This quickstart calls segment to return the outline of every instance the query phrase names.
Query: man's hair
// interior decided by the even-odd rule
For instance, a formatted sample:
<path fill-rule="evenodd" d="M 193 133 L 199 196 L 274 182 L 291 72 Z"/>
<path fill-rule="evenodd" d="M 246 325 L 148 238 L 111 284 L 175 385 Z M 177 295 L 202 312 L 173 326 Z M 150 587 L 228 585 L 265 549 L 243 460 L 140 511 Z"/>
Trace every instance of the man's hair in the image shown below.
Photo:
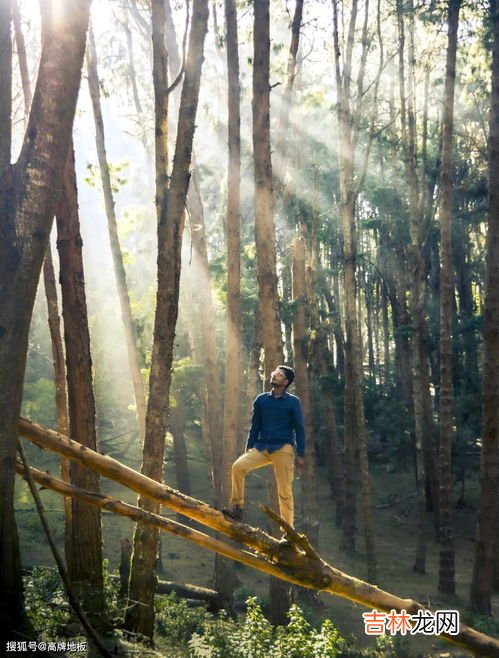
<path fill-rule="evenodd" d="M 295 373 L 293 369 L 293 368 L 290 367 L 285 365 L 279 365 L 278 368 L 279 370 L 283 371 L 288 381 L 286 388 L 290 386 L 293 381 L 295 377 Z"/>

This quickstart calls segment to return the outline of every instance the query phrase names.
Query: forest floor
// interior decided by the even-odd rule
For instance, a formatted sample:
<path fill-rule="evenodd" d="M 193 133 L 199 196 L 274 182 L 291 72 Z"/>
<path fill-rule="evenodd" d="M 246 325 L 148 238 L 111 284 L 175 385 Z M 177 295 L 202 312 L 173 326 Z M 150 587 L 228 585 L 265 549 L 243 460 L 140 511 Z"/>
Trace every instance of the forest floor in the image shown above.
<path fill-rule="evenodd" d="M 379 462 L 372 467 L 372 497 L 379 585 L 382 589 L 402 597 L 413 598 L 435 610 L 459 610 L 463 621 L 476 628 L 480 621 L 470 615 L 467 608 L 473 560 L 475 528 L 475 506 L 478 490 L 478 477 L 468 476 L 463 506 L 455 507 L 456 595 L 449 598 L 437 592 L 439 548 L 434 539 L 431 514 L 427 519 L 427 557 L 425 574 L 415 573 L 412 568 L 415 555 L 417 531 L 416 499 L 414 495 L 414 477 L 410 470 L 390 470 Z M 340 550 L 341 532 L 334 524 L 335 507 L 323 467 L 319 467 L 319 553 L 328 563 L 350 575 L 362 579 L 366 578 L 365 559 L 362 530 L 358 532 L 356 553 L 346 554 Z M 214 554 L 188 542 L 163 534 L 161 547 L 162 569 L 159 578 L 210 587 L 212 583 Z M 320 594 L 302 605 L 308 617 L 312 615 L 317 619 L 329 617 L 344 637 L 354 636 L 360 646 L 374 645 L 374 638 L 366 636 L 362 614 L 366 608 L 335 596 Z M 18 478 L 17 487 L 17 515 L 23 564 L 49 566 L 54 564 L 26 485 Z M 211 497 L 206 460 L 199 435 L 194 431 L 187 440 L 192 491 L 194 497 L 210 502 Z M 132 538 L 133 526 L 129 519 L 105 513 L 103 517 L 104 531 L 104 553 L 112 573 L 118 569 L 120 556 L 120 540 L 125 537 Z M 416 635 L 401 643 L 405 655 L 411 658 L 432 656 L 464 658 L 473 655 L 438 638 Z M 265 500 L 270 469 L 262 469 L 247 477 L 247 523 L 267 529 L 267 520 L 257 506 Z M 268 599 L 267 576 L 238 564 L 235 568 L 239 584 L 235 599 L 243 602 L 248 596 L 257 595 L 265 606 Z M 52 492 L 43 491 L 48 517 L 62 552 L 63 548 L 63 518 L 62 499 Z M 30 446 L 31 461 L 37 467 L 58 472 L 53 457 Z M 102 491 L 132 503 L 136 500 L 135 494 L 107 480 L 102 480 Z M 300 479 L 295 480 L 296 526 L 300 531 Z M 168 460 L 165 471 L 165 480 L 175 486 L 173 462 Z M 140 468 L 138 455 L 120 460 L 134 468 Z M 495 621 L 499 620 L 499 594 L 493 600 Z M 177 518 L 175 513 L 164 510 L 165 517 Z"/>

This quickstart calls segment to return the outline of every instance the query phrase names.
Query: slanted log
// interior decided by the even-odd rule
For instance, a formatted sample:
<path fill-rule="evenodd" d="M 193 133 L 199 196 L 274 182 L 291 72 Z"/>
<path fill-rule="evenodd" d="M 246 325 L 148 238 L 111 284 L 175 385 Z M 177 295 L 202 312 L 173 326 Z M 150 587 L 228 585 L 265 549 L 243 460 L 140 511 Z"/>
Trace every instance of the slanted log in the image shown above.
<path fill-rule="evenodd" d="M 222 513 L 206 504 L 147 477 L 111 457 L 97 453 L 59 433 L 24 418 L 20 418 L 19 427 L 20 434 L 36 445 L 72 459 L 138 493 L 157 501 L 175 511 L 225 534 L 236 540 L 246 544 L 258 552 L 268 553 L 271 547 L 278 548 L 278 542 L 263 531 L 240 524 L 235 524 L 226 520 Z"/>
<path fill-rule="evenodd" d="M 325 562 L 309 544 L 305 535 L 299 534 L 279 519 L 279 523 L 285 527 L 291 545 L 286 547 L 262 531 L 245 524 L 227 522 L 221 513 L 207 505 L 148 478 L 121 464 L 112 458 L 98 454 L 60 434 L 25 419 L 20 419 L 19 428 L 21 434 L 40 447 L 49 449 L 85 465 L 141 494 L 151 497 L 164 505 L 257 551 L 258 555 L 240 549 L 191 528 L 100 494 L 79 490 L 77 494 L 93 505 L 103 503 L 102 507 L 167 531 L 237 561 L 291 583 L 339 596 L 368 607 L 387 612 L 404 610 L 410 615 L 429 609 L 412 599 L 399 597 L 340 571 Z M 461 622 L 457 636 L 441 633 L 440 637 L 479 655 L 491 658 L 499 658 L 499 641 L 475 630 Z M 47 474 L 33 472 L 34 478 L 40 477 L 39 482 L 48 488 L 57 479 Z M 76 495 L 75 490 L 70 493 L 69 486 L 58 479 L 56 484 L 64 495 Z"/>
<path fill-rule="evenodd" d="M 126 516 L 134 521 L 146 524 L 195 543 L 210 550 L 221 554 L 228 558 L 243 562 L 249 566 L 274 573 L 275 569 L 271 564 L 267 565 L 263 558 L 244 552 L 237 548 L 178 522 L 147 511 L 107 495 L 88 491 L 69 484 L 47 473 L 31 467 L 30 471 L 35 481 L 43 487 L 105 509 L 119 515 Z M 16 472 L 25 478 L 25 469 L 21 463 L 16 463 Z"/>

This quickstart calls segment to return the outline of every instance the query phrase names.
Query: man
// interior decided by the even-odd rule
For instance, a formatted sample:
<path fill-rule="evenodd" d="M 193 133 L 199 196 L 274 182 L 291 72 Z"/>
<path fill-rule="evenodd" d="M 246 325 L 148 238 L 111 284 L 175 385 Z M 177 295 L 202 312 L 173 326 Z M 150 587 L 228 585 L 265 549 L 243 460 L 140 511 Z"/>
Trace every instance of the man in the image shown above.
<path fill-rule="evenodd" d="M 227 519 L 238 521 L 243 521 L 245 477 L 247 473 L 267 465 L 273 465 L 276 478 L 280 512 L 281 516 L 290 526 L 294 526 L 294 504 L 292 486 L 295 468 L 302 470 L 304 463 L 305 440 L 303 412 L 299 398 L 287 392 L 295 376 L 293 369 L 280 364 L 271 374 L 271 391 L 260 395 L 254 400 L 251 427 L 248 435 L 245 453 L 236 460 L 232 467 L 232 491 L 229 507 L 222 510 Z"/>

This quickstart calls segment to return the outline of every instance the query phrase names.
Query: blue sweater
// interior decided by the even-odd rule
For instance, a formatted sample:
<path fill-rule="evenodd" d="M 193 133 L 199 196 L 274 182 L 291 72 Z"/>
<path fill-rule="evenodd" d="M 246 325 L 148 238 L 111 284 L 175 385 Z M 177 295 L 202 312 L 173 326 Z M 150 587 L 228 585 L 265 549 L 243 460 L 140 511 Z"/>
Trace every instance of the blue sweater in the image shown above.
<path fill-rule="evenodd" d="M 253 412 L 251 426 L 247 440 L 246 449 L 256 448 L 261 451 L 266 449 L 271 453 L 286 444 L 296 445 L 297 456 L 303 457 L 305 450 L 304 418 L 300 401 L 298 397 L 286 392 L 280 397 L 274 397 L 270 391 L 257 396 L 253 404 Z"/>

